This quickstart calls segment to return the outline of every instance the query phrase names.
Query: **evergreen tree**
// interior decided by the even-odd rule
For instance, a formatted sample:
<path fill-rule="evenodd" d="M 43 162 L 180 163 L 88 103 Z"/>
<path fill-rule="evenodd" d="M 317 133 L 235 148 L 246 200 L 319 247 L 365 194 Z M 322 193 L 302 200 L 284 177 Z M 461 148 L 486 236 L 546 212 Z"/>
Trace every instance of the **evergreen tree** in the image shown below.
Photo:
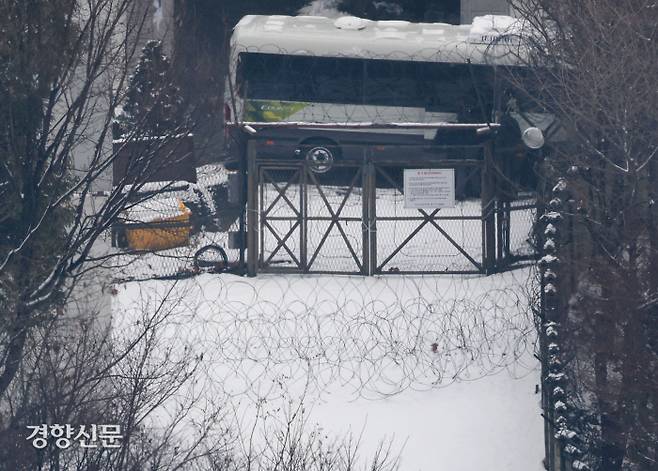
<path fill-rule="evenodd" d="M 157 136 L 177 131 L 183 125 L 185 108 L 179 89 L 172 81 L 170 69 L 170 61 L 163 52 L 161 42 L 152 40 L 146 43 L 134 73 L 131 77 L 122 114 L 117 119 L 118 126 L 117 137 L 130 134 L 134 129 L 140 129 L 140 133 Z"/>

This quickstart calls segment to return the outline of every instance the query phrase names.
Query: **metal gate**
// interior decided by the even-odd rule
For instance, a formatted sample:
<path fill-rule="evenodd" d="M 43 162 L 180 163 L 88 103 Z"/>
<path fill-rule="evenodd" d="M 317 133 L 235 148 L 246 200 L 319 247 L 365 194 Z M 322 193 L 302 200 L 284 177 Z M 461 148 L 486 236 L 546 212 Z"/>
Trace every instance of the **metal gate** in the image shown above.
<path fill-rule="evenodd" d="M 252 275 L 258 272 L 374 274 L 491 273 L 508 261 L 515 248 L 511 246 L 511 209 L 497 202 L 491 186 L 492 176 L 486 165 L 487 159 L 410 159 L 387 161 L 373 158 L 372 152 L 364 150 L 362 161 L 337 161 L 331 171 L 322 174 L 314 173 L 310 164 L 302 160 L 259 159 L 255 152 L 250 152 L 248 164 L 248 270 Z M 469 198 L 466 191 L 453 208 L 427 210 L 405 208 L 402 175 L 406 168 L 456 168 L 456 189 L 473 184 L 479 187 L 480 198 Z"/>
<path fill-rule="evenodd" d="M 342 273 L 367 274 L 367 233 L 363 224 L 363 196 L 361 190 L 363 183 L 363 167 L 343 163 L 337 164 L 330 175 L 335 182 L 338 169 L 347 180 L 342 183 L 329 185 L 324 176 L 315 174 L 303 160 L 284 163 L 258 165 L 257 169 L 258 181 L 258 270 L 312 273 Z"/>
<path fill-rule="evenodd" d="M 476 176 L 480 180 L 482 161 L 424 161 L 401 168 L 393 165 L 371 163 L 371 172 L 374 176 L 369 203 L 368 222 L 371 226 L 370 250 L 371 256 L 371 273 L 377 274 L 396 273 L 486 273 L 487 248 L 486 239 L 487 220 L 494 216 L 484 211 L 480 199 L 462 197 L 453 208 L 433 209 L 404 209 L 404 195 L 401 174 L 406 167 L 426 169 L 449 168 L 457 170 L 457 195 L 460 195 L 460 184 Z"/>

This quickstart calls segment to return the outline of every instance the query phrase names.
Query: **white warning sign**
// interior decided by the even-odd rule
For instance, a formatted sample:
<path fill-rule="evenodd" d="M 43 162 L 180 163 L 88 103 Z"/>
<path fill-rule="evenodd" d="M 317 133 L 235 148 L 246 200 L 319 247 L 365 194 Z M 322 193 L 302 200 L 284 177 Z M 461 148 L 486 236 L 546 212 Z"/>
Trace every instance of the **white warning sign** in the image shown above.
<path fill-rule="evenodd" d="M 404 169 L 404 208 L 428 209 L 455 207 L 455 176 L 454 169 Z"/>

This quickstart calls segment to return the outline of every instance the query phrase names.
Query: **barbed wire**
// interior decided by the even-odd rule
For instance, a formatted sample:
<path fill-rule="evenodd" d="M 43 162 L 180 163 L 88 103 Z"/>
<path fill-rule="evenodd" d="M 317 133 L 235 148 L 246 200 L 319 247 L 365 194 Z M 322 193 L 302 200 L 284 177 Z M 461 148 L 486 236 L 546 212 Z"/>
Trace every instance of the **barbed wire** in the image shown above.
<path fill-rule="evenodd" d="M 176 320 L 169 333 L 178 343 L 203 355 L 207 379 L 229 396 L 263 398 L 296 388 L 307 382 L 319 396 L 330 387 L 339 386 L 351 390 L 354 397 L 380 398 L 408 390 L 442 387 L 457 381 L 467 381 L 506 370 L 522 375 L 535 368 L 534 362 L 527 363 L 528 354 L 535 349 L 534 325 L 529 306 L 529 271 L 525 269 L 484 278 L 463 276 L 383 277 L 379 278 L 306 276 L 263 276 L 256 279 L 244 279 L 227 275 L 205 275 L 185 280 L 123 284 L 118 293 L 118 309 L 125 317 L 123 323 L 136 319 L 151 307 L 165 304 Z"/>

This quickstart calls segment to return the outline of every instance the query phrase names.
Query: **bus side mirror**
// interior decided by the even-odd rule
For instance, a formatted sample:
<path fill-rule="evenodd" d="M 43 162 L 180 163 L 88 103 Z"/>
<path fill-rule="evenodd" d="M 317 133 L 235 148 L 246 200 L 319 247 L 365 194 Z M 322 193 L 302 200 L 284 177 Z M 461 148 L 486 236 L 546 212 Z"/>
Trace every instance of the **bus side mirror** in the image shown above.
<path fill-rule="evenodd" d="M 544 136 L 542 130 L 536 127 L 529 127 L 522 132 L 521 138 L 524 144 L 529 148 L 534 150 L 539 149 L 544 145 L 545 141 Z"/>

